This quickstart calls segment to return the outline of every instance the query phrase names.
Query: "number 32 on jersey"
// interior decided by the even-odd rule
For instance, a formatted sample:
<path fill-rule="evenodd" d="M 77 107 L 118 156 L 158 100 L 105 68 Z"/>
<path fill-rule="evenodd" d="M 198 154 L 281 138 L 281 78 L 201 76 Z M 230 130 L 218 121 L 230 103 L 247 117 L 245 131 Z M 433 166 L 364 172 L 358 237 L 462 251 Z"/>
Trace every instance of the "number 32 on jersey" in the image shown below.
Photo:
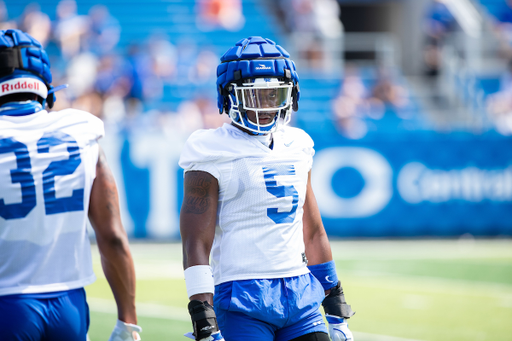
<path fill-rule="evenodd" d="M 18 183 L 21 190 L 21 202 L 18 203 L 6 204 L 0 192 L 0 216 L 6 220 L 13 219 L 18 219 L 26 217 L 37 204 L 36 195 L 36 183 L 33 176 L 40 176 L 42 177 L 38 183 L 42 183 L 42 188 L 44 196 L 44 203 L 46 215 L 75 211 L 83 211 L 83 206 L 84 188 L 73 189 L 71 196 L 67 197 L 57 198 L 55 186 L 55 177 L 73 174 L 81 163 L 80 150 L 75 139 L 69 135 L 62 132 L 47 132 L 37 141 L 37 153 L 40 154 L 50 153 L 50 147 L 57 146 L 63 144 L 67 147 L 68 159 L 51 161 L 45 170 L 40 174 L 32 174 L 32 164 L 28 147 L 24 144 L 11 137 L 0 139 L 0 158 L 7 156 L 5 154 L 14 153 L 16 160 L 16 168 L 10 170 L 10 183 L 14 184 Z M 9 181 L 8 179 L 0 179 L 4 184 Z"/>

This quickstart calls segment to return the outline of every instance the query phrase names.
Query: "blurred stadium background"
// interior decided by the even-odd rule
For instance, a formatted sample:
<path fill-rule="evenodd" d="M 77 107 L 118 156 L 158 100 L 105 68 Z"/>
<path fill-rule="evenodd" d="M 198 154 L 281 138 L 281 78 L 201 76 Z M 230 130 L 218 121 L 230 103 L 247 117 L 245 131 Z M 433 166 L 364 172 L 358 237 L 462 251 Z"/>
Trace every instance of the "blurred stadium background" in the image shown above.
<path fill-rule="evenodd" d="M 216 108 L 215 72 L 220 56 L 238 40 L 254 34 L 270 38 L 286 48 L 297 63 L 302 97 L 292 123 L 306 130 L 316 142 L 313 185 L 346 290 L 357 313 L 351 324 L 357 340 L 510 340 L 512 312 L 512 130 L 512 0 L 276 0 L 60 0 L 0 0 L 0 29 L 21 28 L 40 40 L 50 54 L 55 85 L 67 83 L 70 87 L 57 93 L 56 111 L 70 106 L 92 112 L 105 122 L 106 136 L 101 142 L 118 182 L 124 224 L 132 241 L 139 279 L 138 296 L 144 340 L 178 340 L 190 329 L 181 266 L 178 219 L 182 196 L 182 172 L 176 164 L 184 141 L 195 129 L 216 127 L 228 121 Z M 115 307 L 97 261 L 99 281 L 88 288 L 92 316 L 91 341 L 106 339 L 115 320 Z"/>

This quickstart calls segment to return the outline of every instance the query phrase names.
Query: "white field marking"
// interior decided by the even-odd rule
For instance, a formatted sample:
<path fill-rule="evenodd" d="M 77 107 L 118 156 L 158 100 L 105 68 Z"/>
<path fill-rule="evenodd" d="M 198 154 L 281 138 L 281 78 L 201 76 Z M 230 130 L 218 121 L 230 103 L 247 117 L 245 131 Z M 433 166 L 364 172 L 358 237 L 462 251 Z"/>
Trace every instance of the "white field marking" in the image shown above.
<path fill-rule="evenodd" d="M 181 263 L 175 262 L 145 262 L 144 261 L 135 263 L 136 278 L 141 279 L 159 279 L 157 278 L 184 279 L 184 273 L 183 268 Z"/>
<path fill-rule="evenodd" d="M 512 285 L 456 279 L 449 279 L 436 277 L 422 276 L 410 276 L 391 273 L 375 272 L 344 271 L 343 274 L 370 278 L 376 278 L 371 281 L 357 282 L 358 287 L 367 287 L 392 290 L 393 291 L 406 291 L 412 288 L 417 292 L 443 294 L 449 294 L 455 296 L 487 297 L 501 299 L 506 299 L 512 295 Z M 344 275 L 338 276 L 342 278 Z"/>
<path fill-rule="evenodd" d="M 349 260 L 406 260 L 429 259 L 478 259 L 499 258 L 512 259 L 512 239 L 492 239 L 490 240 L 460 239 L 454 240 L 379 240 L 365 241 L 357 240 L 349 241 L 331 240 L 330 242 L 332 251 L 335 258 Z"/>
<path fill-rule="evenodd" d="M 512 294 L 508 296 L 504 296 L 502 300 L 499 305 L 501 307 L 508 308 L 512 308 Z"/>
<path fill-rule="evenodd" d="M 170 320 L 190 322 L 190 317 L 186 308 L 179 308 L 165 305 L 146 303 L 137 303 L 137 315 L 147 317 L 165 319 Z M 117 314 L 117 308 L 114 300 L 90 297 L 87 297 L 88 304 L 91 311 L 103 313 Z"/>
<path fill-rule="evenodd" d="M 354 336 L 355 336 L 354 339 L 358 341 L 420 341 L 422 340 L 403 338 L 398 337 L 383 335 L 375 334 L 360 332 L 353 332 Z"/>
<path fill-rule="evenodd" d="M 331 246 L 335 259 L 367 261 L 371 260 L 444 259 L 470 259 L 503 258 L 504 262 L 512 261 L 512 239 L 493 239 L 489 240 L 473 239 L 459 239 L 457 240 L 401 240 L 397 241 L 381 240 L 363 241 L 359 240 L 345 241 L 331 241 Z M 138 279 L 156 279 L 160 278 L 175 279 L 183 279 L 181 244 L 177 242 L 173 243 L 132 243 L 130 246 L 134 260 Z M 480 288 L 487 291 L 510 291 L 511 285 L 492 283 L 421 276 L 411 276 L 375 271 L 354 271 L 344 270 L 345 274 L 364 277 L 390 277 L 427 282 L 435 287 L 450 284 L 467 287 Z M 96 245 L 92 244 L 92 252 L 96 275 L 100 278 L 104 278 Z"/>
<path fill-rule="evenodd" d="M 135 262 L 135 266 L 136 278 L 141 280 L 160 279 L 184 279 L 184 272 L 181 263 L 173 261 L 161 261 L 150 260 L 146 261 L 139 261 Z M 93 264 L 96 276 L 103 279 L 105 278 L 104 274 L 101 268 L 101 263 L 94 261 Z"/>
<path fill-rule="evenodd" d="M 416 310 L 425 310 L 431 307 L 431 303 L 428 297 L 421 295 L 410 294 L 406 294 L 402 296 L 402 306 L 407 309 Z"/>
<path fill-rule="evenodd" d="M 169 306 L 156 304 L 142 303 L 137 303 L 137 315 L 140 317 L 146 317 L 177 321 L 190 322 L 190 318 L 186 308 L 180 308 Z M 114 300 L 89 297 L 87 299 L 91 311 L 95 312 L 111 314 L 117 314 L 117 308 Z M 353 332 L 353 333 L 358 341 L 421 341 L 419 340 L 415 340 L 390 336 L 358 332 Z"/>
<path fill-rule="evenodd" d="M 142 243 L 140 244 L 131 244 L 130 247 L 134 261 L 136 276 L 137 279 L 184 279 L 184 275 L 182 263 L 181 245 L 174 243 Z M 101 261 L 96 244 L 92 244 L 92 256 L 95 273 L 98 278 L 105 278 L 101 266 Z"/>
<path fill-rule="evenodd" d="M 462 239 L 438 240 L 341 240 L 331 239 L 330 244 L 335 258 L 350 260 L 384 260 L 449 259 L 475 259 L 498 258 L 512 259 L 512 239 L 482 239 L 460 238 Z M 135 263 L 151 260 L 163 261 L 182 262 L 182 251 L 180 242 L 161 243 L 137 242 L 132 241 L 130 247 Z M 92 244 L 92 250 L 93 259 L 99 261 L 99 255 L 96 244 Z"/>

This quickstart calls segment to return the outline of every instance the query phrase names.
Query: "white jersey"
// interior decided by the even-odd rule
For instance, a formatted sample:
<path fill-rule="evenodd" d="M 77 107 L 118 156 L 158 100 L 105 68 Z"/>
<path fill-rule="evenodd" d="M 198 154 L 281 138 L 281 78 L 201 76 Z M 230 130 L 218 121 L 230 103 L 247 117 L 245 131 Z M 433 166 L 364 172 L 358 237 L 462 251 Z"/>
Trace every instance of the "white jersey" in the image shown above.
<path fill-rule="evenodd" d="M 95 281 L 86 226 L 91 188 L 95 176 L 99 150 L 97 140 L 104 135 L 103 121 L 88 113 L 72 109 L 56 112 L 41 111 L 27 116 L 0 116 L 0 295 L 49 292 L 79 288 Z"/>
<path fill-rule="evenodd" d="M 301 275 L 309 272 L 306 266 L 302 218 L 307 185 L 308 173 L 311 169 L 314 152 L 312 139 L 302 130 L 288 126 L 273 134 L 273 149 L 266 147 L 255 138 L 228 124 L 214 130 L 198 130 L 190 136 L 180 157 L 180 166 L 186 171 L 206 171 L 218 180 L 219 188 L 219 200 L 216 230 L 210 258 L 214 276 L 215 285 L 234 280 L 274 278 L 281 278 Z"/>

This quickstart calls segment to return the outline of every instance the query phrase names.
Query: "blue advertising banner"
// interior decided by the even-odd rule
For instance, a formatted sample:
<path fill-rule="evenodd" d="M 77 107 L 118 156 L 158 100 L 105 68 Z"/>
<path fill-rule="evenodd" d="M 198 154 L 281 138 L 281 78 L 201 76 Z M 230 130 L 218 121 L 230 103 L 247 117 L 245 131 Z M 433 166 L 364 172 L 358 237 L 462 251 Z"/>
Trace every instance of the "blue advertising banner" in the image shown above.
<path fill-rule="evenodd" d="M 497 136 L 449 135 L 424 132 L 415 132 L 394 138 L 387 136 L 355 141 L 342 140 L 322 135 L 314 136 L 317 151 L 313 172 L 313 184 L 326 229 L 329 235 L 355 237 L 405 237 L 422 236 L 445 237 L 466 234 L 477 236 L 512 236 L 512 139 Z"/>
<path fill-rule="evenodd" d="M 492 134 L 481 135 L 461 134 L 441 134 L 430 132 L 417 131 L 403 134 L 370 135 L 360 140 L 348 140 L 334 134 L 312 134 L 316 151 L 312 174 L 313 186 L 326 229 L 330 236 L 345 237 L 448 237 L 469 234 L 476 236 L 512 236 L 512 139 Z M 148 132 L 134 135 L 109 134 L 102 143 L 119 184 L 123 221 L 130 235 L 137 238 L 172 239 L 179 238 L 179 210 L 183 196 L 182 171 L 178 166 L 179 156 L 185 137 Z"/>

